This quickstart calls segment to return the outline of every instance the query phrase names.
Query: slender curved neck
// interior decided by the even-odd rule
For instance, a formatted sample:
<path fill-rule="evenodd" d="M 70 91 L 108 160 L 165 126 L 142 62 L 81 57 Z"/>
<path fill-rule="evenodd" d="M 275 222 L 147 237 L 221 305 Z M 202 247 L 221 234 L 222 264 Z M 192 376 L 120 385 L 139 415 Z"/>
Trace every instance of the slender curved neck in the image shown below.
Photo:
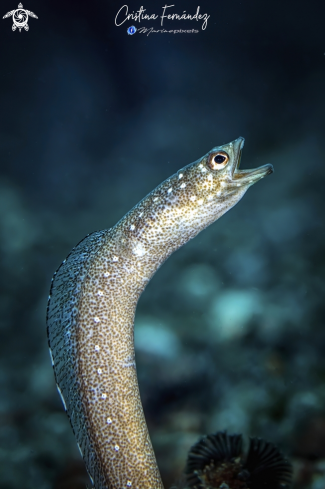
<path fill-rule="evenodd" d="M 190 225 L 175 214 L 175 208 L 151 206 L 153 198 L 150 194 L 124 217 L 108 234 L 104 242 L 92 259 L 83 282 L 78 301 L 78 327 L 76 331 L 76 347 L 78 362 L 77 373 L 90 440 L 94 447 L 103 481 L 102 486 L 115 488 L 132 487 L 158 489 L 163 487 L 147 428 L 140 397 L 134 355 L 133 329 L 135 310 L 139 296 L 154 273 L 170 254 L 200 231 L 200 225 Z"/>
<path fill-rule="evenodd" d="M 78 376 L 91 442 L 95 450 L 103 480 L 96 489 L 107 488 L 127 488 L 156 489 L 163 488 L 158 468 L 145 421 L 138 385 L 134 355 L 133 325 L 136 306 L 139 295 L 159 264 L 150 259 L 139 261 L 139 256 L 128 248 L 127 237 L 123 243 L 119 231 L 123 223 L 119 223 L 112 231 L 105 243 L 93 259 L 82 287 L 78 304 L 78 321 L 79 325 L 76 338 L 78 362 Z"/>
<path fill-rule="evenodd" d="M 214 149 L 201 159 L 187 166 L 161 184 L 119 221 L 113 229 L 91 234 L 76 246 L 54 276 L 49 299 L 47 319 L 49 344 L 57 385 L 90 475 L 97 489 L 163 489 L 162 484 L 143 413 L 138 384 L 134 357 L 133 326 L 135 311 L 139 296 L 154 273 L 170 254 L 188 241 L 234 206 L 252 184 L 273 171 L 270 164 L 255 170 L 237 170 L 244 141 L 240 138 L 234 142 Z"/>

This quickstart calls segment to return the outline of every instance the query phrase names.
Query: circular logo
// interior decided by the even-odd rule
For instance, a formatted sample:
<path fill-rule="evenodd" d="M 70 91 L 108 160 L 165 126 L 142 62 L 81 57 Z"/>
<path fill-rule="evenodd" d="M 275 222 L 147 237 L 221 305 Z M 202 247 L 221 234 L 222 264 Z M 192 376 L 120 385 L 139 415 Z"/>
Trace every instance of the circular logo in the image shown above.
<path fill-rule="evenodd" d="M 136 27 L 132 26 L 130 26 L 127 30 L 127 34 L 130 35 L 131 35 L 135 34 L 137 30 Z"/>
<path fill-rule="evenodd" d="M 28 20 L 28 16 L 27 12 L 23 9 L 16 9 L 13 15 L 13 21 L 17 28 L 18 27 L 20 29 L 24 27 L 27 24 Z"/>

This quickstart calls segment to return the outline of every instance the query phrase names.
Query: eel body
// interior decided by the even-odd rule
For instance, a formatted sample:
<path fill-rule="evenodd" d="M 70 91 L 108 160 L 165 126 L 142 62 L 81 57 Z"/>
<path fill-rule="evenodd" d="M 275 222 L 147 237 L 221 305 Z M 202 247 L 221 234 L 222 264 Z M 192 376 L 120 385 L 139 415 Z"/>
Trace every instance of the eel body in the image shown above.
<path fill-rule="evenodd" d="M 93 485 L 97 489 L 163 489 L 162 483 L 148 432 L 140 398 L 135 363 L 133 332 L 135 310 L 140 295 L 155 272 L 172 253 L 221 216 L 238 202 L 250 186 L 273 171 L 271 164 L 252 170 L 238 170 L 244 139 L 239 138 L 231 143 L 213 148 L 208 154 L 182 169 L 158 186 L 121 219 L 113 228 L 90 234 L 75 247 L 53 277 L 48 305 L 47 320 L 49 347 L 57 385 Z"/>

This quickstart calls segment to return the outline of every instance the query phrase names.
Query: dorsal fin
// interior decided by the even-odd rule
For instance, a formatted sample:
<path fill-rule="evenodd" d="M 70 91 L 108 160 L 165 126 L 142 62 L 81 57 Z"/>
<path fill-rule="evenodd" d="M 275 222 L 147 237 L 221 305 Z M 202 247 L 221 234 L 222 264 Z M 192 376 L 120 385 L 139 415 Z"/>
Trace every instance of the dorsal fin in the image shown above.
<path fill-rule="evenodd" d="M 101 489 L 106 487 L 104 479 L 100 479 L 101 470 L 90 440 L 87 431 L 87 421 L 85 416 L 76 373 L 78 366 L 78 359 L 76 353 L 75 333 L 78 326 L 78 302 L 83 282 L 90 264 L 98 251 L 106 240 L 110 230 L 104 230 L 87 235 L 71 252 L 61 265 L 53 276 L 47 310 L 47 324 L 48 340 L 57 386 L 76 438 L 81 453 L 86 462 L 91 477 L 97 489 Z"/>

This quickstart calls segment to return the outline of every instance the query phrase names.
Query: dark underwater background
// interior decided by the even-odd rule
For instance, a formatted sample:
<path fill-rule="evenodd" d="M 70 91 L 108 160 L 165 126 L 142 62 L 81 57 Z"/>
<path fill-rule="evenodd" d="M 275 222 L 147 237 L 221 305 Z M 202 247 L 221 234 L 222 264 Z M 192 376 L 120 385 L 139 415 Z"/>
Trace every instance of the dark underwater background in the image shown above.
<path fill-rule="evenodd" d="M 276 172 L 252 187 L 236 207 L 174 255 L 160 269 L 140 299 L 136 317 L 136 355 L 140 389 L 149 429 L 166 489 L 181 475 L 189 448 L 203 435 L 221 430 L 261 437 L 276 444 L 294 464 L 294 489 L 325 489 L 325 332 L 324 315 L 325 229 L 324 225 L 325 181 L 325 3 L 318 1 L 175 1 L 171 12 L 206 13 L 210 16 L 205 31 L 199 21 L 168 21 L 163 26 L 169 29 L 198 29 L 196 34 L 161 33 L 126 35 L 129 25 L 160 28 L 159 21 L 127 22 L 117 28 L 113 20 L 123 1 L 49 1 L 23 0 L 24 7 L 34 12 L 39 19 L 29 18 L 29 32 L 11 31 L 12 18 L 0 19 L 0 165 L 0 336 L 0 489 L 82 489 L 89 482 L 56 389 L 48 352 L 45 319 L 51 276 L 75 244 L 92 231 L 111 227 L 156 185 L 182 167 L 207 153 L 211 148 L 243 136 L 246 140 L 241 166 L 249 168 L 272 162 Z M 129 13 L 143 7 L 150 13 L 161 15 L 164 2 L 128 1 Z M 15 8 L 18 0 L 2 0 L 0 16 Z"/>

